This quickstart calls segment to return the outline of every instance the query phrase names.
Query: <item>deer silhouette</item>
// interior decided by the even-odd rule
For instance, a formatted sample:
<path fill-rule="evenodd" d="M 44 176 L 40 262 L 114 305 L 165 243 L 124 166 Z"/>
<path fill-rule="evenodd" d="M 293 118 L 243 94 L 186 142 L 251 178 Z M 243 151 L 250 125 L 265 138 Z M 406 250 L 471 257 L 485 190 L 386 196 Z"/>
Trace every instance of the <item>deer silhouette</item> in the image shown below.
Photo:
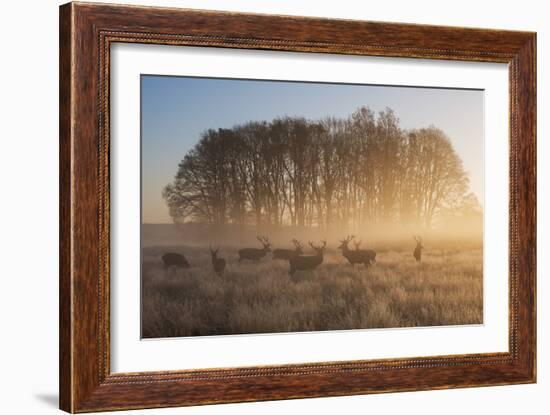
<path fill-rule="evenodd" d="M 226 264 L 226 262 L 224 258 L 219 258 L 218 259 L 217 254 L 219 250 L 219 247 L 214 250 L 210 245 L 210 250 L 212 263 L 214 271 L 219 275 L 223 274 Z"/>
<path fill-rule="evenodd" d="M 239 257 L 239 264 L 243 260 L 250 260 L 257 261 L 264 257 L 267 253 L 271 251 L 271 244 L 267 237 L 257 236 L 258 241 L 263 245 L 263 248 L 243 248 L 238 251 Z"/>
<path fill-rule="evenodd" d="M 167 269 L 171 267 L 187 269 L 191 267 L 185 256 L 177 253 L 170 252 L 163 255 L 162 260 L 164 264 L 164 269 Z"/>
<path fill-rule="evenodd" d="M 417 262 L 421 262 L 422 250 L 424 247 L 422 244 L 422 238 L 419 236 L 413 236 L 413 237 L 417 244 L 414 250 L 413 254 Z"/>
<path fill-rule="evenodd" d="M 312 270 L 314 269 L 323 262 L 323 257 L 326 246 L 326 241 L 322 241 L 322 246 L 317 246 L 310 242 L 309 241 L 309 245 L 315 250 L 315 255 L 295 255 L 289 258 L 290 271 L 289 272 L 290 275 L 294 275 L 296 271 Z"/>
<path fill-rule="evenodd" d="M 349 243 L 356 237 L 353 235 L 349 235 L 343 240 L 341 240 L 338 249 L 341 249 L 343 255 L 352 265 L 359 264 L 363 264 L 367 267 L 375 262 L 376 254 L 375 250 L 364 250 L 360 249 L 361 240 L 354 240 L 355 250 L 349 250 Z"/>
<path fill-rule="evenodd" d="M 299 255 L 303 255 L 303 247 L 301 243 L 301 242 L 296 239 L 292 239 L 292 243 L 294 244 L 295 248 L 296 249 L 275 249 L 273 252 L 273 259 L 289 260 L 292 256 Z"/>

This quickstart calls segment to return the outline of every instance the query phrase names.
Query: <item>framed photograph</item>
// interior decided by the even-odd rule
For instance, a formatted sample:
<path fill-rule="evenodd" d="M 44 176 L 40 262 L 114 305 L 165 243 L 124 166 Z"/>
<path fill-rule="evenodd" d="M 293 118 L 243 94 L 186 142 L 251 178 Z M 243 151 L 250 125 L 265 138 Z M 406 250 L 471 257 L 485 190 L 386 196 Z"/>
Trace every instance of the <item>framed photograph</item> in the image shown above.
<path fill-rule="evenodd" d="M 81 3 L 70 3 L 60 7 L 60 407 L 68 413 L 528 383 L 536 382 L 536 34 L 525 32 Z"/>

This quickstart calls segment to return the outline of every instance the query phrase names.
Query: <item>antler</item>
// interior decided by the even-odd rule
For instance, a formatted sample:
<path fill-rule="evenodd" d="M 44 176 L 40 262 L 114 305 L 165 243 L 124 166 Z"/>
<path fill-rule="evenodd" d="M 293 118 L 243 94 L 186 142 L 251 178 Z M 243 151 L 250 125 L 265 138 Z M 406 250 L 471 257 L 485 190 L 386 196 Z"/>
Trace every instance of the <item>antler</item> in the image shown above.
<path fill-rule="evenodd" d="M 322 246 L 318 246 L 314 245 L 310 240 L 309 244 L 313 249 L 317 251 L 321 251 L 325 249 L 327 243 L 326 240 L 322 240 Z"/>
<path fill-rule="evenodd" d="M 354 245 L 356 249 L 360 249 L 359 248 L 362 242 L 361 240 L 356 240 L 355 242 L 354 240 Z"/>
<path fill-rule="evenodd" d="M 344 243 L 348 244 L 354 237 L 354 235 L 348 235 L 348 236 L 339 242 Z"/>
<path fill-rule="evenodd" d="M 302 248 L 302 244 L 299 240 L 295 239 L 292 239 L 292 243 L 294 244 L 296 248 Z"/>
<path fill-rule="evenodd" d="M 268 237 L 266 236 L 258 236 L 257 238 L 264 247 L 264 249 L 270 249 L 268 248 L 272 245 L 271 244 Z"/>

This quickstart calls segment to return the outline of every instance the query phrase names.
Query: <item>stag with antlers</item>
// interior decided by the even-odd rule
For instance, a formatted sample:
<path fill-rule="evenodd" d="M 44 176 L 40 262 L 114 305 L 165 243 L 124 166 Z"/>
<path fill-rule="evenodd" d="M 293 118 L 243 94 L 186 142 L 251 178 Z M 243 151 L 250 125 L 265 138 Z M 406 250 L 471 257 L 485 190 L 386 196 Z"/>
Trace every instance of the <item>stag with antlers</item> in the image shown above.
<path fill-rule="evenodd" d="M 264 257 L 268 252 L 271 252 L 271 244 L 267 237 L 257 236 L 257 240 L 263 245 L 263 248 L 243 248 L 238 251 L 239 257 L 239 264 L 243 260 L 250 260 L 257 261 Z"/>
<path fill-rule="evenodd" d="M 295 248 L 293 249 L 277 249 L 273 250 L 273 259 L 289 260 L 292 257 L 298 255 L 303 255 L 303 247 L 301 242 L 296 239 L 292 239 L 292 243 L 294 244 Z"/>
<path fill-rule="evenodd" d="M 422 243 L 422 238 L 419 236 L 413 236 L 413 237 L 417 244 L 414 250 L 413 254 L 417 262 L 421 262 L 422 250 L 424 247 Z"/>
<path fill-rule="evenodd" d="M 218 255 L 219 247 L 215 249 L 213 249 L 211 245 L 210 247 L 211 259 L 214 271 L 219 275 L 222 275 L 225 269 L 226 263 L 225 259 L 223 258 L 218 258 L 217 253 Z"/>
<path fill-rule="evenodd" d="M 292 256 L 289 260 L 290 269 L 289 274 L 292 275 L 297 271 L 313 270 L 314 269 L 323 262 L 323 257 L 326 246 L 326 241 L 322 241 L 322 246 L 317 246 L 310 242 L 309 241 L 309 245 L 315 250 L 315 255 L 298 255 Z"/>
<path fill-rule="evenodd" d="M 363 264 L 367 267 L 375 262 L 376 254 L 375 250 L 364 250 L 360 249 L 361 240 L 354 240 L 355 250 L 349 250 L 349 243 L 356 237 L 353 235 L 348 235 L 345 239 L 340 241 L 340 245 L 337 249 L 341 249 L 343 255 L 352 265 L 359 264 Z"/>

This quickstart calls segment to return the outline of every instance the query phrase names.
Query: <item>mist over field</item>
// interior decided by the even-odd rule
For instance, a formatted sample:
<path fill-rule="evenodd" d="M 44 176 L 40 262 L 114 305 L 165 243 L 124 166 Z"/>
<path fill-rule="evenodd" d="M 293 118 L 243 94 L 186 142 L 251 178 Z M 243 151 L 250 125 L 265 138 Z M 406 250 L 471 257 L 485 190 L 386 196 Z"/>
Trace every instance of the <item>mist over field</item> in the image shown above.
<path fill-rule="evenodd" d="M 295 238 L 307 245 L 308 241 L 328 240 L 328 249 L 336 249 L 339 241 L 348 235 L 354 235 L 362 241 L 361 248 L 369 247 L 386 250 L 391 248 L 412 250 L 415 246 L 413 235 L 422 235 L 429 249 L 458 249 L 466 247 L 473 249 L 482 249 L 483 243 L 483 224 L 481 218 L 476 218 L 472 220 L 462 220 L 453 225 L 429 230 L 414 226 L 405 226 L 393 224 L 374 224 L 364 228 L 344 229 L 275 227 L 266 225 L 260 228 L 244 225 L 227 225 L 223 227 L 214 227 L 208 224 L 191 223 L 183 224 L 143 224 L 141 228 L 141 236 L 142 247 L 146 248 L 157 247 L 166 250 L 183 246 L 202 248 L 208 250 L 209 245 L 219 246 L 237 249 L 246 246 L 262 248 L 257 239 L 257 235 L 267 235 L 274 248 L 292 248 L 291 240 Z"/>
<path fill-rule="evenodd" d="M 221 227 L 198 223 L 142 225 L 142 337 L 148 338 L 311 331 L 483 324 L 483 247 L 482 222 L 475 218 L 441 228 L 429 230 L 395 224 L 378 224 L 345 232 L 339 229 L 286 227 L 231 225 Z M 315 252 L 308 242 L 316 246 L 327 241 L 321 263 L 313 269 L 299 270 L 290 276 L 290 260 L 273 259 L 275 249 L 293 249 L 292 239 L 302 242 L 304 256 L 313 256 Z M 353 235 L 353 242 L 361 242 L 359 248 L 376 251 L 376 260 L 368 266 L 361 264 L 351 265 L 339 247 L 342 240 Z M 243 248 L 263 248 L 257 235 L 267 235 L 271 244 L 270 251 L 257 261 L 239 259 L 239 250 Z M 186 269 L 165 266 L 162 256 L 168 252 L 183 255 L 190 266 Z M 222 273 L 215 272 L 210 249 L 218 249 L 217 256 L 226 262 Z M 422 231 L 422 261 L 415 260 L 414 254 L 417 243 L 413 236 Z M 357 248 L 350 243 L 352 251 Z"/>
<path fill-rule="evenodd" d="M 336 330 L 476 324 L 483 324 L 483 261 L 482 238 L 471 233 L 460 238 L 448 239 L 441 231 L 423 237 L 425 248 L 420 264 L 413 257 L 415 242 L 411 235 L 382 235 L 362 239 L 362 246 L 377 250 L 376 263 L 370 266 L 350 265 L 337 248 L 338 241 L 346 235 L 329 235 L 323 263 L 314 270 L 298 272 L 290 277 L 288 261 L 274 260 L 270 253 L 257 262 L 248 261 L 238 262 L 238 246 L 259 246 L 252 228 L 241 232 L 247 236 L 242 241 L 234 231 L 228 231 L 220 245 L 220 255 L 228 261 L 223 275 L 218 275 L 212 268 L 208 239 L 214 235 L 199 226 L 143 225 L 142 298 L 142 337 L 147 338 L 256 333 Z M 183 253 L 191 265 L 189 269 L 164 269 L 161 257 L 166 252 Z M 279 234 L 273 247 L 292 248 L 290 230 Z M 305 253 L 311 255 L 314 251 L 309 246 Z"/>

